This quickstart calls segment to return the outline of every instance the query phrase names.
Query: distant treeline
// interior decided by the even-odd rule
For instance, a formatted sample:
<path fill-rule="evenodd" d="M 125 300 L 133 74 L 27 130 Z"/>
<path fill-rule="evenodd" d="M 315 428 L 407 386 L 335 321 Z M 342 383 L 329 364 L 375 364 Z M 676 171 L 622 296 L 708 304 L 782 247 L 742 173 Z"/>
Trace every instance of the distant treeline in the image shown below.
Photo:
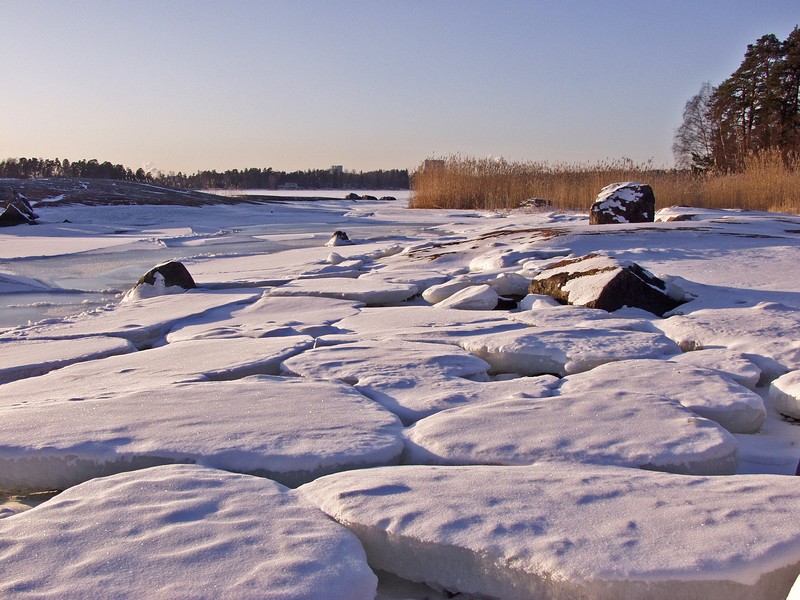
<path fill-rule="evenodd" d="M 0 162 L 0 178 L 45 178 L 60 177 L 110 179 L 150 183 L 185 189 L 278 189 L 284 187 L 304 189 L 409 189 L 409 175 L 407 169 L 380 170 L 364 172 L 355 172 L 337 168 L 287 172 L 264 168 L 235 169 L 222 172 L 203 170 L 189 176 L 180 172 L 165 174 L 159 171 L 145 171 L 142 167 L 135 171 L 122 165 L 99 161 L 95 159 L 74 161 L 54 159 L 30 158 L 11 158 Z"/>

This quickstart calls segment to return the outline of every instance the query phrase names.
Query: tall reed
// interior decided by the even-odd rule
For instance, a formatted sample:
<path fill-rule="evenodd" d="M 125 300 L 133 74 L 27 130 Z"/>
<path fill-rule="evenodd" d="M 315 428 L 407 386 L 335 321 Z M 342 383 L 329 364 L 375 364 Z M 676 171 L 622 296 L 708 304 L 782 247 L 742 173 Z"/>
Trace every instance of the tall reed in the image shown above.
<path fill-rule="evenodd" d="M 775 151 L 766 151 L 748 158 L 743 173 L 693 173 L 689 171 L 656 169 L 649 163 L 637 164 L 625 159 L 593 163 L 570 163 L 514 162 L 503 159 L 486 158 L 482 159 L 452 155 L 443 159 L 428 159 L 412 174 L 411 185 L 413 193 L 410 206 L 414 208 L 480 209 L 496 210 L 516 208 L 529 198 L 546 198 L 558 210 L 588 210 L 600 189 L 613 182 L 636 181 L 652 185 L 658 206 L 681 205 L 710 208 L 735 208 L 800 213 L 800 157 L 785 158 Z"/>

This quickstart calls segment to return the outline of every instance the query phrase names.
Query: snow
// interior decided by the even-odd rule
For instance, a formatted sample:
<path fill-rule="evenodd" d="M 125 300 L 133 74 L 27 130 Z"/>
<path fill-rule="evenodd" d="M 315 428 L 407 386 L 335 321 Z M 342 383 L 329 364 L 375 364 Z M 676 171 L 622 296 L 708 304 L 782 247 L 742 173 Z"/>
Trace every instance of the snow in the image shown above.
<path fill-rule="evenodd" d="M 104 598 L 262 598 L 290 600 L 326 598 L 342 600 L 373 599 L 378 581 L 366 563 L 364 552 L 356 537 L 284 487 L 269 480 L 190 465 L 172 465 L 93 480 L 70 489 L 35 509 L 0 521 L 0 595 L 8 597 L 47 597 L 65 599 Z"/>
<path fill-rule="evenodd" d="M 542 597 L 557 599 L 680 598 L 783 598 L 800 570 L 800 523 L 795 517 L 800 491 L 794 478 L 771 475 L 708 477 L 669 474 L 626 468 L 555 462 L 522 467 L 474 466 L 455 467 L 409 466 L 340 473 L 316 480 L 298 490 L 332 517 L 355 532 L 365 546 L 371 565 L 413 580 L 429 582 L 448 589 L 508 600 Z"/>
<path fill-rule="evenodd" d="M 78 401 L 68 399 L 0 407 L 0 418 L 6 431 L 0 451 L 0 489 L 23 490 L 64 489 L 90 479 L 147 465 L 188 462 L 231 471 L 261 474 L 292 487 L 338 470 L 397 463 L 403 447 L 398 419 L 348 386 L 334 383 L 256 376 L 234 381 L 178 384 Z"/>
<path fill-rule="evenodd" d="M 530 395 L 526 378 L 508 381 L 517 385 L 517 391 L 510 397 L 443 411 L 417 422 L 407 433 L 410 443 L 406 451 L 406 462 L 413 464 L 458 464 L 521 465 L 556 459 L 706 475 L 732 474 L 736 471 L 738 445 L 735 438 L 715 423 L 699 418 L 669 399 L 661 396 L 623 392 L 568 394 L 542 398 Z M 492 436 L 486 436 L 486 428 L 491 428 Z"/>
<path fill-rule="evenodd" d="M 769 397 L 777 411 L 790 417 L 800 419 L 800 371 L 792 371 L 780 377 L 772 382 L 769 389 Z"/>
<path fill-rule="evenodd" d="M 518 330 L 481 336 L 475 336 L 458 341 L 462 347 L 489 362 L 494 371 L 525 375 L 554 374 L 562 376 L 592 369 L 607 362 L 631 359 L 662 358 L 679 352 L 677 345 L 662 335 L 645 332 L 597 328 L 590 329 L 552 329 L 534 328 L 530 330 Z"/>
<path fill-rule="evenodd" d="M 456 292 L 436 305 L 439 308 L 449 308 L 463 310 L 492 310 L 497 306 L 499 298 L 497 293 L 494 288 L 486 284 L 471 286 L 463 289 Z"/>
<path fill-rule="evenodd" d="M 668 360 L 650 360 L 640 359 L 605 364 L 587 372 L 565 377 L 560 388 L 563 393 L 586 392 L 599 393 L 609 389 L 623 390 L 644 395 L 654 390 L 688 408 L 697 414 L 718 423 L 733 433 L 758 433 L 766 417 L 764 402 L 759 395 L 737 383 L 716 370 L 682 365 Z"/>
<path fill-rule="evenodd" d="M 41 225 L 0 231 L 0 455 L 0 591 L 27 597 L 172 597 L 177 584 L 192 597 L 325 597 L 374 597 L 384 600 L 460 597 L 474 598 L 785 598 L 800 573 L 796 511 L 800 429 L 793 415 L 800 364 L 799 216 L 667 207 L 654 223 L 591 227 L 585 213 L 408 210 L 404 202 L 328 200 L 211 206 L 40 206 Z M 522 296 L 541 269 L 590 254 L 638 263 L 689 300 L 663 318 L 629 307 L 610 313 L 528 295 L 514 311 L 504 307 Z M 199 288 L 121 304 L 121 294 L 152 266 L 168 260 L 183 261 Z M 482 290 L 504 297 L 503 309 L 463 310 L 442 305 L 466 283 L 469 295 Z M 187 501 L 196 520 L 159 518 Z M 354 245 L 325 247 L 333 231 L 346 231 Z M 295 522 L 277 508 L 284 500 L 306 516 Z M 362 539 L 319 514 L 311 499 Z M 326 531 L 301 549 L 296 542 L 319 529 Z M 216 521 L 224 504 L 241 512 Z M 692 221 L 664 221 L 690 213 Z"/>
<path fill-rule="evenodd" d="M 95 337 L 83 340 L 79 345 L 70 340 L 11 340 L 0 344 L 0 384 L 41 375 L 53 370 L 77 363 L 135 351 L 137 349 L 129 342 L 120 338 L 102 337 Z"/>

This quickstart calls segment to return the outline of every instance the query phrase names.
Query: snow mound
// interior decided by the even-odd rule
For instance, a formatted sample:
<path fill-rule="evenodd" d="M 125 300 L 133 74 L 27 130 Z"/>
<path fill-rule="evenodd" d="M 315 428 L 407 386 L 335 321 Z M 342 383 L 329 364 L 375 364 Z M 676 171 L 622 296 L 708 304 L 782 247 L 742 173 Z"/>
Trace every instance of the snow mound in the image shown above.
<path fill-rule="evenodd" d="M 447 410 L 425 418 L 407 430 L 408 441 L 404 462 L 411 464 L 457 464 L 525 465 L 544 460 L 561 460 L 643 468 L 654 470 L 701 475 L 733 474 L 736 470 L 738 445 L 734 437 L 715 423 L 698 417 L 676 403 L 659 396 L 608 391 L 604 394 L 578 394 L 539 398 L 519 394 L 514 397 Z"/>
<path fill-rule="evenodd" d="M 755 391 L 761 376 L 761 369 L 742 353 L 723 349 L 706 349 L 708 350 L 692 351 L 670 357 L 669 361 L 682 365 L 713 369 L 728 377 L 737 383 Z"/>
<path fill-rule="evenodd" d="M 758 394 L 736 383 L 718 371 L 683 365 L 667 360 L 629 360 L 603 365 L 588 372 L 569 376 L 564 379 L 560 391 L 565 394 L 580 392 L 599 393 L 612 389 L 639 394 L 657 393 L 678 402 L 695 413 L 718 423 L 733 433 L 757 433 L 764 422 L 766 413 L 763 401 Z"/>
<path fill-rule="evenodd" d="M 639 358 L 655 358 L 673 355 L 681 351 L 676 344 L 663 335 L 636 331 L 604 329 L 599 327 L 592 329 L 547 329 L 531 328 L 481 336 L 475 336 L 459 340 L 459 344 L 466 350 L 475 354 L 490 363 L 493 370 L 499 372 L 510 372 L 524 375 L 555 374 L 561 376 L 588 370 L 608 362 Z"/>
<path fill-rule="evenodd" d="M 779 412 L 793 418 L 800 419 L 800 371 L 792 371 L 782 376 L 771 383 L 769 390 L 769 397 L 774 408 Z"/>
<path fill-rule="evenodd" d="M 0 407 L 0 419 L 9 430 L 0 447 L 0 490 L 60 490 L 95 477 L 160 464 L 189 462 L 232 471 L 259 474 L 293 486 L 339 470 L 396 463 L 404 446 L 400 438 L 401 425 L 396 417 L 345 384 L 261 376 L 230 382 L 193 383 L 118 395 L 112 398 L 77 402 L 65 400 L 44 404 L 38 403 L 16 408 Z"/>
<path fill-rule="evenodd" d="M 486 284 L 467 287 L 456 292 L 447 298 L 436 304 L 436 308 L 448 308 L 462 310 L 492 310 L 497 306 L 499 298 L 497 292 L 490 286 Z"/>
<path fill-rule="evenodd" d="M 423 581 L 448 590 L 510 600 L 535 598 L 596 600 L 701 598 L 730 600 L 785 597 L 800 570 L 800 522 L 795 518 L 800 491 L 794 478 L 772 475 L 711 477 L 685 476 L 634 469 L 562 463 L 545 463 L 522 467 L 440 467 L 406 466 L 336 474 L 300 487 L 299 492 L 357 534 L 364 545 L 370 565 L 414 581 Z"/>
<path fill-rule="evenodd" d="M 10 340 L 0 344 L 0 384 L 40 375 L 71 364 L 136 351 L 135 347 L 128 340 L 108 337 L 91 337 L 83 340 L 78 344 L 71 340 Z"/>
<path fill-rule="evenodd" d="M 763 302 L 753 307 L 699 310 L 685 315 L 678 315 L 653 323 L 685 350 L 719 347 L 744 353 L 761 368 L 767 380 L 771 380 L 790 370 L 800 369 L 800 309 L 776 303 Z"/>
<path fill-rule="evenodd" d="M 366 563 L 364 550 L 355 536 L 285 488 L 269 480 L 186 465 L 155 468 L 99 479 L 75 487 L 33 510 L 0 521 L 0 536 L 3 540 L 0 564 L 0 595 L 7 597 L 50 597 L 68 600 L 102 597 L 113 598 L 201 598 L 307 600 L 322 598 L 344 600 L 373 599 L 378 581 Z"/>

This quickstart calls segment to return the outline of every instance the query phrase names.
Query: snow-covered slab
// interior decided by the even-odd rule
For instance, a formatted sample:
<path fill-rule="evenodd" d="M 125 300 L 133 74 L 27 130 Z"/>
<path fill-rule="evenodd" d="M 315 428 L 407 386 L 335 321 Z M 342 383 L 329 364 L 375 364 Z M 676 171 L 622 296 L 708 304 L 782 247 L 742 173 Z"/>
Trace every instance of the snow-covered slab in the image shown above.
<path fill-rule="evenodd" d="M 795 478 L 771 475 L 711 477 L 685 476 L 626 468 L 562 463 L 542 463 L 523 467 L 472 466 L 462 467 L 406 466 L 336 474 L 299 487 L 299 492 L 357 534 L 363 543 L 371 566 L 416 581 L 424 581 L 448 590 L 507 600 L 527 600 L 531 598 L 611 600 L 640 597 L 655 600 L 694 598 L 731 600 L 785 598 L 800 569 L 800 521 L 796 517 L 800 491 Z"/>
<path fill-rule="evenodd" d="M 681 352 L 676 344 L 663 335 L 638 331 L 597 328 L 591 329 L 547 329 L 533 328 L 459 339 L 458 343 L 466 350 L 475 354 L 490 363 L 494 371 L 515 373 L 523 375 L 555 374 L 560 376 L 589 370 L 608 362 L 639 358 L 656 358 L 669 356 Z"/>
<path fill-rule="evenodd" d="M 796 419 L 800 419 L 800 371 L 792 371 L 785 374 L 771 383 L 769 390 L 769 397 L 773 407 L 780 413 Z"/>
<path fill-rule="evenodd" d="M 0 406 L 22 405 L 56 401 L 114 397 L 132 391 L 145 390 L 180 382 L 211 380 L 231 380 L 257 374 L 279 375 L 281 361 L 312 346 L 314 340 L 307 335 L 271 338 L 241 338 L 190 340 L 134 353 L 74 364 L 38 377 L 33 377 L 5 384 L 0 387 Z"/>
<path fill-rule="evenodd" d="M 365 308 L 356 315 L 342 319 L 337 325 L 339 329 L 356 333 L 366 338 L 397 338 L 438 341 L 451 341 L 456 337 L 505 331 L 526 329 L 523 324 L 508 319 L 508 313 L 493 311 L 466 311 L 425 306 Z"/>
<path fill-rule="evenodd" d="M 461 310 L 492 310 L 497 306 L 499 299 L 498 294 L 495 289 L 487 284 L 473 286 L 467 287 L 456 292 L 447 298 L 436 304 L 436 308 L 447 308 Z"/>
<path fill-rule="evenodd" d="M 517 311 L 509 313 L 509 318 L 529 326 L 546 329 L 551 328 L 586 328 L 599 327 L 605 329 L 617 329 L 648 332 L 655 330 L 648 319 L 636 319 L 617 316 L 604 310 L 571 305 L 562 305 L 558 304 L 553 306 L 539 306 L 534 309 Z"/>
<path fill-rule="evenodd" d="M 53 339 L 69 339 L 102 336 L 123 337 L 141 348 L 158 342 L 178 323 L 184 319 L 198 315 L 212 309 L 230 305 L 246 304 L 255 301 L 261 294 L 262 290 L 228 290 L 222 291 L 192 290 L 182 294 L 162 296 L 121 304 L 109 309 L 68 319 L 62 322 L 14 329 L 4 333 L 4 338 Z"/>
<path fill-rule="evenodd" d="M 360 342 L 317 347 L 285 360 L 281 366 L 285 373 L 322 380 L 338 379 L 354 385 L 359 391 L 376 401 L 408 423 L 438 411 L 464 404 L 468 400 L 463 389 L 473 383 L 461 378 L 487 379 L 486 373 L 489 364 L 453 345 L 392 340 L 364 340 Z"/>
<path fill-rule="evenodd" d="M 519 394 L 513 397 L 446 410 L 421 420 L 407 430 L 408 441 L 404 458 L 406 464 L 456 464 L 525 465 L 544 460 L 560 460 L 622 466 L 697 475 L 719 475 L 735 473 L 737 466 L 737 443 L 735 438 L 716 423 L 698 417 L 687 409 L 664 397 L 609 390 L 602 394 L 589 393 L 540 398 Z"/>
<path fill-rule="evenodd" d="M 708 349 L 704 350 L 686 352 L 669 358 L 670 361 L 683 365 L 713 369 L 727 376 L 737 383 L 755 391 L 761 376 L 761 369 L 752 361 L 746 357 L 743 353 L 724 349 Z"/>
<path fill-rule="evenodd" d="M 0 597 L 77 599 L 92 598 L 205 598 L 307 600 L 326 598 L 342 600 L 374 598 L 378 581 L 366 563 L 364 551 L 357 538 L 293 492 L 267 479 L 233 474 L 191 465 L 175 465 L 148 469 L 91 481 L 66 491 L 37 508 L 0 521 Z"/>
<path fill-rule="evenodd" d="M 699 349 L 712 347 L 725 348 L 743 353 L 760 367 L 767 379 L 771 380 L 790 370 L 800 369 L 800 309 L 776 303 L 764 302 L 752 307 L 700 310 L 684 315 L 678 315 L 653 323 L 685 350 Z"/>
<path fill-rule="evenodd" d="M 718 423 L 733 433 L 757 433 L 762 426 L 766 413 L 763 400 L 759 395 L 737 383 L 719 371 L 680 364 L 667 360 L 629 360 L 602 365 L 588 372 L 571 375 L 565 378 L 560 389 L 563 394 L 582 392 L 591 393 L 605 393 L 609 390 L 627 391 L 637 394 L 657 393 L 678 402 L 695 413 Z"/>
<path fill-rule="evenodd" d="M 432 286 L 440 284 L 450 279 L 440 271 L 415 268 L 384 268 L 379 270 L 373 271 L 360 275 L 360 278 L 368 280 L 375 279 L 386 282 L 395 283 L 408 284 L 416 286 L 418 290 L 424 290 Z"/>
<path fill-rule="evenodd" d="M 403 447 L 400 420 L 344 383 L 312 382 L 296 378 L 257 376 L 235 381 L 180 384 L 78 402 L 69 400 L 0 408 L 0 420 L 3 424 L 0 446 L 0 490 L 38 490 L 63 489 L 95 477 L 160 464 L 189 462 L 227 470 L 264 475 L 291 487 L 336 471 L 397 463 Z"/>
<path fill-rule="evenodd" d="M 414 285 L 388 282 L 375 279 L 360 278 L 356 279 L 333 277 L 329 278 L 296 280 L 270 290 L 270 294 L 274 296 L 314 296 L 341 299 L 355 301 L 370 305 L 395 304 L 408 299 L 417 294 L 418 288 Z"/>
<path fill-rule="evenodd" d="M 243 308 L 230 307 L 211 311 L 196 318 L 183 321 L 167 335 L 167 341 L 171 342 L 201 338 L 254 337 L 266 337 L 294 332 L 314 337 L 337 332 L 333 324 L 344 318 L 358 314 L 359 308 L 364 305 L 358 302 L 308 296 L 302 297 L 275 297 L 265 294 L 256 302 Z"/>
<path fill-rule="evenodd" d="M 103 358 L 114 355 L 135 352 L 137 348 L 130 342 L 121 338 L 103 337 L 93 337 L 82 340 L 0 340 L 0 384 L 35 376 L 79 362 Z"/>

